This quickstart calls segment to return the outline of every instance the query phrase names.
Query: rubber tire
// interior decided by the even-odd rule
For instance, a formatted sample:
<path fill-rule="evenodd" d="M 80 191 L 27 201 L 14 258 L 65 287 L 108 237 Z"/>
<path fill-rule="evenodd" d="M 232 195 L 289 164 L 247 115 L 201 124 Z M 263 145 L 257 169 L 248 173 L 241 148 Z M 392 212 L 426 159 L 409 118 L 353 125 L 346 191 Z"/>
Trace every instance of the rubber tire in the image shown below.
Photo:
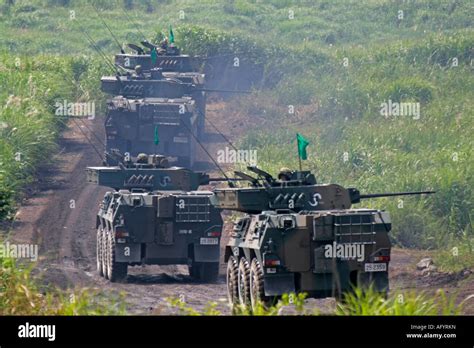
<path fill-rule="evenodd" d="M 257 258 L 253 258 L 250 268 L 250 291 L 251 307 L 254 312 L 257 308 L 257 303 L 260 302 L 267 309 L 274 301 L 276 297 L 271 297 L 265 296 L 264 285 L 264 275 L 263 270 Z"/>
<path fill-rule="evenodd" d="M 127 263 L 119 262 L 115 262 L 115 239 L 112 233 L 111 234 L 109 230 L 107 241 L 108 257 L 107 278 L 112 282 L 122 282 L 127 278 L 128 265 Z"/>
<path fill-rule="evenodd" d="M 108 279 L 109 256 L 108 253 L 109 249 L 107 245 L 108 245 L 108 232 L 106 229 L 102 229 L 102 241 L 101 239 L 102 245 L 102 258 L 103 278 Z"/>
<path fill-rule="evenodd" d="M 239 303 L 245 307 L 250 308 L 251 304 L 250 297 L 250 269 L 249 264 L 245 257 L 242 257 L 240 260 L 238 270 L 238 287 Z"/>
<path fill-rule="evenodd" d="M 219 273 L 219 262 L 193 262 L 190 269 L 190 275 L 196 280 L 200 282 L 207 283 L 212 283 L 217 281 Z"/>
<path fill-rule="evenodd" d="M 227 263 L 226 279 L 227 289 L 227 295 L 230 306 L 239 305 L 238 284 L 238 264 L 236 259 L 234 256 L 230 256 Z"/>
<path fill-rule="evenodd" d="M 102 227 L 97 228 L 96 245 L 96 259 L 97 271 L 99 275 L 99 276 L 103 277 L 104 275 L 104 270 L 103 265 L 104 267 L 103 256 L 103 245 L 102 241 L 103 231 Z"/>

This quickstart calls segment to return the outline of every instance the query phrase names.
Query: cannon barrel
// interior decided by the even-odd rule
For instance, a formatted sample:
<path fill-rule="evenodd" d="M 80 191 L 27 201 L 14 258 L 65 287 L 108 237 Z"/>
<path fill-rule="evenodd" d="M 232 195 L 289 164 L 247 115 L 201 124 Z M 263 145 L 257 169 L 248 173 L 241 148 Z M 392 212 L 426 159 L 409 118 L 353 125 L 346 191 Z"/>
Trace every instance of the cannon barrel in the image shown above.
<path fill-rule="evenodd" d="M 209 178 L 208 181 L 211 182 L 215 182 L 232 181 L 247 181 L 246 179 L 240 178 L 229 178 L 218 177 L 214 178 Z"/>
<path fill-rule="evenodd" d="M 249 94 L 252 93 L 251 91 L 247 90 L 233 90 L 219 89 L 201 88 L 196 88 L 196 91 L 208 92 L 227 93 L 245 94 Z"/>
<path fill-rule="evenodd" d="M 247 170 L 248 170 L 264 178 L 269 182 L 273 182 L 275 179 L 267 172 L 255 166 L 247 166 Z"/>
<path fill-rule="evenodd" d="M 433 194 L 437 192 L 435 191 L 420 191 L 402 192 L 386 193 L 364 194 L 360 194 L 360 192 L 356 189 L 354 189 L 350 188 L 349 191 L 352 203 L 359 203 L 361 199 L 380 198 L 380 197 L 401 196 L 414 195 L 429 194 Z"/>

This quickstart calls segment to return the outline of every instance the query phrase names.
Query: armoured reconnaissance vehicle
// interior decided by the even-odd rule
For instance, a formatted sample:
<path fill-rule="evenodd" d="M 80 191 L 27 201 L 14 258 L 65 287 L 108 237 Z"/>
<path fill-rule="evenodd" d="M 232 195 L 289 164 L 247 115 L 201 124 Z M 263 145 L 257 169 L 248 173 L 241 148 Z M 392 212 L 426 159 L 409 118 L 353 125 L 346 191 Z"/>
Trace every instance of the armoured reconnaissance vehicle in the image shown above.
<path fill-rule="evenodd" d="M 106 193 L 100 206 L 96 221 L 97 235 L 97 268 L 100 275 L 113 282 L 125 280 L 129 266 L 148 264 L 166 265 L 173 264 L 188 264 L 191 277 L 199 281 L 211 282 L 217 279 L 219 268 L 219 244 L 222 226 L 222 219 L 218 210 L 210 204 L 209 197 L 213 194 L 208 191 L 196 191 L 200 185 L 208 184 L 211 179 L 206 174 L 179 167 L 170 167 L 165 156 L 140 154 L 135 162 L 116 153 L 108 156 L 117 158 L 118 166 L 106 167 L 87 167 L 87 182 L 109 187 L 114 190 Z"/>
<path fill-rule="evenodd" d="M 123 52 L 115 56 L 115 64 L 126 72 L 119 72 L 114 76 L 103 76 L 101 80 L 101 91 L 114 96 L 108 102 L 105 127 L 106 133 L 106 152 L 117 151 L 135 156 L 142 152 L 151 153 L 160 153 L 169 157 L 176 165 L 192 167 L 195 161 L 197 143 L 204 139 L 205 128 L 206 92 L 223 92 L 240 93 L 244 91 L 233 91 L 204 88 L 205 75 L 198 72 L 199 68 L 198 64 L 199 58 L 182 55 L 174 44 L 157 46 L 142 40 L 143 47 L 132 44 L 127 44 L 135 53 L 129 54 Z M 116 165 L 116 162 L 107 162 L 108 165 Z"/>
<path fill-rule="evenodd" d="M 178 165 L 190 167 L 194 164 L 196 147 L 193 135 L 199 140 L 203 137 L 205 126 L 205 108 L 206 102 L 205 93 L 198 86 L 202 86 L 204 77 L 197 74 L 190 76 L 186 75 L 182 80 L 164 77 L 159 69 L 150 72 L 118 76 L 102 77 L 102 91 L 115 96 L 108 103 L 105 127 L 106 131 L 106 152 L 116 150 L 122 153 L 128 152 L 131 156 L 136 156 L 142 152 L 150 153 L 157 152 L 172 157 Z M 193 82 L 182 82 L 189 79 Z M 113 165 L 116 163 L 107 163 Z"/>
<path fill-rule="evenodd" d="M 140 153 L 146 153 L 152 151 L 156 153 L 163 153 L 170 157 L 174 158 L 176 163 L 185 167 L 192 167 L 194 163 L 196 147 L 196 141 L 192 134 L 197 134 L 198 129 L 195 99 L 185 97 L 173 99 L 163 98 L 131 99 L 120 97 L 116 97 L 108 101 L 108 110 L 105 123 L 106 143 L 106 152 L 114 150 L 136 156 Z M 116 159 L 108 155 L 107 165 L 117 165 Z"/>
<path fill-rule="evenodd" d="M 240 172 L 235 175 L 251 182 L 251 187 L 215 189 L 210 202 L 218 208 L 247 213 L 235 224 L 230 240 L 225 249 L 225 260 L 227 264 L 227 281 L 228 297 L 231 304 L 240 304 L 254 308 L 258 302 L 265 304 L 271 303 L 284 293 L 303 292 L 314 298 L 338 297 L 358 286 L 372 285 L 376 291 L 386 293 L 389 287 L 388 274 L 391 247 L 389 236 L 391 220 L 388 212 L 374 209 L 355 209 L 351 206 L 365 198 L 426 193 L 432 192 L 412 192 L 362 195 L 356 188 L 345 188 L 336 184 L 317 184 L 315 176 L 308 171 L 299 171 L 283 173 L 276 179 L 266 172 L 255 167 L 248 167 L 257 177 Z"/>
<path fill-rule="evenodd" d="M 120 76 L 106 76 L 101 78 L 101 90 L 114 96 L 108 103 L 105 128 L 106 132 L 106 151 L 116 150 L 122 153 L 128 152 L 131 156 L 136 156 L 141 152 L 158 152 L 176 159 L 176 164 L 187 167 L 191 167 L 195 161 L 196 141 L 202 141 L 205 130 L 205 123 L 206 91 L 231 92 L 244 92 L 242 91 L 212 90 L 201 88 L 204 82 L 200 76 L 196 75 L 192 76 L 193 82 L 186 82 L 173 78 L 164 78 L 160 70 L 152 70 L 148 73 L 143 73 Z M 159 148 L 157 143 L 156 139 L 159 139 Z M 116 163 L 107 163 L 113 165 Z"/>
<path fill-rule="evenodd" d="M 127 44 L 135 53 L 129 54 L 123 52 L 115 56 L 115 65 L 127 72 L 113 76 L 104 76 L 101 80 L 101 90 L 113 96 L 108 102 L 107 114 L 105 126 L 106 132 L 106 152 L 117 151 L 135 156 L 142 152 L 164 154 L 181 166 L 191 167 L 194 163 L 196 147 L 193 135 L 200 139 L 204 135 L 206 95 L 203 90 L 204 82 L 204 74 L 199 73 L 194 59 L 186 55 L 181 55 L 179 50 L 175 45 L 157 46 L 143 40 L 142 47 L 132 44 Z M 107 165 L 117 165 L 114 160 Z"/>

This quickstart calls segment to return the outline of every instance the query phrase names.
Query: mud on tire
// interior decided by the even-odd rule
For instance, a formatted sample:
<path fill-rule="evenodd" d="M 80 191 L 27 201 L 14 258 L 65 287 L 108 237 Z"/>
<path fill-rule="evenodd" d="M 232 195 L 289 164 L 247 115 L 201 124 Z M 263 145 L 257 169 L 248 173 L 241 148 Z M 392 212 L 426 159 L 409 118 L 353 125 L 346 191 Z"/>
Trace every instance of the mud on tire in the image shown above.
<path fill-rule="evenodd" d="M 259 261 L 255 258 L 253 258 L 250 268 L 250 289 L 251 307 L 254 312 L 257 308 L 259 303 L 267 308 L 274 302 L 275 298 L 271 297 L 265 296 L 264 285 L 264 277 L 263 270 Z"/>
<path fill-rule="evenodd" d="M 103 228 L 102 231 L 101 239 L 102 251 L 101 249 L 102 254 L 102 258 L 101 260 L 102 262 L 103 278 L 108 279 L 109 256 L 108 251 L 108 233 L 107 229 Z"/>
<path fill-rule="evenodd" d="M 116 258 L 115 253 L 115 239 L 110 230 L 107 234 L 107 278 L 112 282 L 119 282 L 124 281 L 127 276 L 128 267 L 127 263 L 116 262 L 115 259 Z"/>
<path fill-rule="evenodd" d="M 231 305 L 235 305 L 239 304 L 238 285 L 238 264 L 236 259 L 234 256 L 230 256 L 227 263 L 226 279 L 228 300 Z"/>
<path fill-rule="evenodd" d="M 97 271 L 99 275 L 100 276 L 104 276 L 104 272 L 103 251 L 103 240 L 102 242 L 103 231 L 102 227 L 98 227 L 97 231 L 96 244 L 96 257 Z"/>
<path fill-rule="evenodd" d="M 250 269 L 249 264 L 246 258 L 242 257 L 240 260 L 238 270 L 238 291 L 239 303 L 246 307 L 250 308 L 251 304 L 250 297 Z"/>

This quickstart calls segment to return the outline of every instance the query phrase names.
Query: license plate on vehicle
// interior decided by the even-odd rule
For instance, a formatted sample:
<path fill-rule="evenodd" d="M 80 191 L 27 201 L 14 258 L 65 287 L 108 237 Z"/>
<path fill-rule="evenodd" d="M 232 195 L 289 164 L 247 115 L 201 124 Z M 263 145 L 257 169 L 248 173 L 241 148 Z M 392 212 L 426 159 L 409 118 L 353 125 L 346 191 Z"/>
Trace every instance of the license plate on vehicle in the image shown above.
<path fill-rule="evenodd" d="M 203 245 L 217 245 L 218 243 L 218 238 L 200 238 L 200 244 Z"/>
<path fill-rule="evenodd" d="M 385 263 L 366 263 L 365 266 L 365 272 L 378 272 L 387 271 L 387 264 Z"/>

